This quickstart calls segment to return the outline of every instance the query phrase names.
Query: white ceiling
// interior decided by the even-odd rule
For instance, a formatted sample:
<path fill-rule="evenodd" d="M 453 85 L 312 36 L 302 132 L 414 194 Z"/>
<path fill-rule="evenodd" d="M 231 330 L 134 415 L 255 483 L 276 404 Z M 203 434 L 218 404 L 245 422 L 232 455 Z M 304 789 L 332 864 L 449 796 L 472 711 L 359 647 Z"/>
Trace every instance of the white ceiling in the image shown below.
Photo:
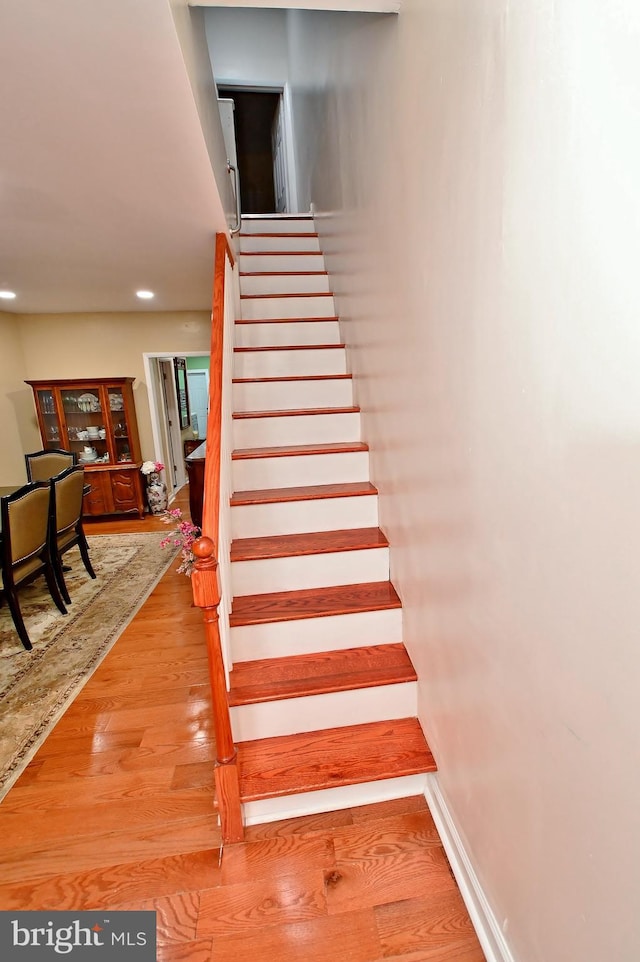
<path fill-rule="evenodd" d="M 0 311 L 31 313 L 210 309 L 214 233 L 225 229 L 226 223 L 216 185 L 204 136 L 174 22 L 172 7 L 184 28 L 188 0 L 5 0 L 0 6 L 0 287 L 17 293 L 15 301 L 0 300 Z M 401 0 L 198 0 L 197 5 L 292 7 L 381 11 L 398 10 Z M 156 291 L 155 300 L 142 302 L 134 294 L 140 287 Z M 202 115 L 202 76 L 195 80 Z M 192 76 L 194 49 L 185 50 Z"/>
<path fill-rule="evenodd" d="M 15 301 L 0 301 L 0 309 L 19 313 L 210 309 L 214 233 L 225 228 L 222 210 L 168 0 L 11 0 L 0 7 L 0 289 L 6 287 L 17 292 Z M 155 301 L 141 303 L 134 295 L 141 286 L 156 291 Z"/>

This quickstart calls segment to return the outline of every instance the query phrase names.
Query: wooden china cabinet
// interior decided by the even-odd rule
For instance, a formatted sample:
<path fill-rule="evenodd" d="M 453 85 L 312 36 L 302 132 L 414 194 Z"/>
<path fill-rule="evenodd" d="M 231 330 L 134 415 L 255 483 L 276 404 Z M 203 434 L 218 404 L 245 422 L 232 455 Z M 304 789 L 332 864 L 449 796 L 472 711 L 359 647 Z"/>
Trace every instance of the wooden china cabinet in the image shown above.
<path fill-rule="evenodd" d="M 43 447 L 69 450 L 77 454 L 78 462 L 84 466 L 90 490 L 84 501 L 84 514 L 91 516 L 137 512 L 142 519 L 146 509 L 140 468 L 142 463 L 133 396 L 133 377 L 60 380 L 30 380 L 26 382 L 32 387 Z"/>

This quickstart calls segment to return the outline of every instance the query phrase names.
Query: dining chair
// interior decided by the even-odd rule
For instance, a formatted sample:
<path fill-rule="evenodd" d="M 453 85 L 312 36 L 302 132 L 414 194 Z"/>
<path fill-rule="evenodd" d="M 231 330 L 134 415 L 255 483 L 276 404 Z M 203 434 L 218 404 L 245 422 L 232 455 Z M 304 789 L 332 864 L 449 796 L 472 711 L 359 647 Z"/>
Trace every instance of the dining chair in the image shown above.
<path fill-rule="evenodd" d="M 50 487 L 44 482 L 33 482 L 0 499 L 0 514 L 2 529 L 0 544 L 0 602 L 6 599 L 18 634 L 25 649 L 29 650 L 33 647 L 23 620 L 18 597 L 18 589 L 43 575 L 52 598 L 62 614 L 67 613 L 55 576 L 50 553 L 48 535 L 50 519 Z"/>
<path fill-rule="evenodd" d="M 51 555 L 56 580 L 65 603 L 72 603 L 65 581 L 62 556 L 77 544 L 86 570 L 92 579 L 97 578 L 89 557 L 88 543 L 83 528 L 82 517 L 84 486 L 84 468 L 80 466 L 71 466 L 49 480 L 50 494 L 49 536 Z"/>
<path fill-rule="evenodd" d="M 47 481 L 56 474 L 77 463 L 77 458 L 75 453 L 61 449 L 46 449 L 24 455 L 28 481 Z"/>

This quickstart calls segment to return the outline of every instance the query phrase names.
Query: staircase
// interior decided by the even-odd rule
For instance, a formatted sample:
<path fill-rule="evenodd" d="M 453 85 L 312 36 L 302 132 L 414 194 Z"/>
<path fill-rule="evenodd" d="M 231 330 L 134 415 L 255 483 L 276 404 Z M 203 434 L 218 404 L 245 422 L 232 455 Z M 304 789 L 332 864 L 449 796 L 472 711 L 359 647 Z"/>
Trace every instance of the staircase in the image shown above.
<path fill-rule="evenodd" d="M 369 480 L 368 447 L 361 440 L 359 409 L 354 405 L 352 386 L 327 272 L 311 218 L 244 218 L 240 242 L 241 318 L 236 321 L 233 378 L 233 472 L 231 570 L 233 593 L 230 626 L 233 665 L 229 698 L 234 741 L 237 745 L 241 796 L 246 824 L 422 793 L 426 774 L 436 767 L 416 716 L 416 674 L 402 642 L 402 604 L 389 578 L 389 545 L 378 525 L 377 491 Z"/>

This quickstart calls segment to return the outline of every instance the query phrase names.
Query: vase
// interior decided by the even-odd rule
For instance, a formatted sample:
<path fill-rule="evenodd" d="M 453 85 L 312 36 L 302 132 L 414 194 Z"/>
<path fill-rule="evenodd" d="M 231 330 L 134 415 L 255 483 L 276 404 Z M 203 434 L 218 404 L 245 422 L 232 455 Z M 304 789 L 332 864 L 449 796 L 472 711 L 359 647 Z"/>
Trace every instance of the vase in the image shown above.
<path fill-rule="evenodd" d="M 149 508 L 151 514 L 157 515 L 162 514 L 167 510 L 168 505 L 167 488 L 159 473 L 152 472 L 147 477 L 147 500 Z"/>

